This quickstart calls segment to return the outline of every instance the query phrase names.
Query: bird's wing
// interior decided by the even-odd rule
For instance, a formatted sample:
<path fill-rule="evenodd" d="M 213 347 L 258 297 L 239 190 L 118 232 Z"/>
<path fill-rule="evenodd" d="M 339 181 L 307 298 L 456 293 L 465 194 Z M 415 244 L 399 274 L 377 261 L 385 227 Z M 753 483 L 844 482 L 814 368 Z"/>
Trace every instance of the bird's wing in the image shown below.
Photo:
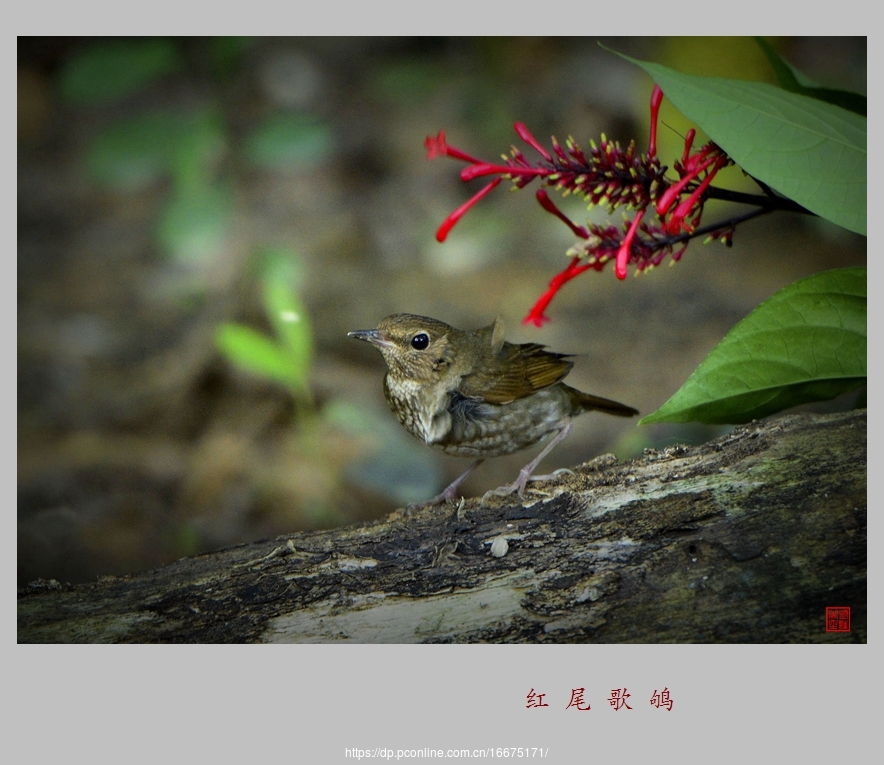
<path fill-rule="evenodd" d="M 462 395 L 481 399 L 491 403 L 503 404 L 527 396 L 562 380 L 572 368 L 573 364 L 566 355 L 546 351 L 544 346 L 537 344 L 515 344 L 504 342 L 496 353 L 489 353 L 470 373 L 463 376 L 458 389 Z"/>

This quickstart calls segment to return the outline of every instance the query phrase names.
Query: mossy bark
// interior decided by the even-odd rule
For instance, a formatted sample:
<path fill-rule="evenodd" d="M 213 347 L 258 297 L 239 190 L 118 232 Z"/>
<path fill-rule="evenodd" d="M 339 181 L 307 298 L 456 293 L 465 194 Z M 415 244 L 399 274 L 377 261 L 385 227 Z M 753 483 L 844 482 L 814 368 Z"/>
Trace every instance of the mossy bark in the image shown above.
<path fill-rule="evenodd" d="M 866 642 L 866 414 L 864 410 L 829 415 L 791 415 L 738 428 L 732 434 L 698 447 L 673 447 L 621 464 L 608 455 L 580 466 L 557 481 L 533 485 L 524 504 L 501 498 L 419 510 L 409 516 L 397 511 L 381 522 L 330 531 L 303 533 L 186 559 L 149 573 L 74 586 L 38 581 L 19 593 L 18 642 L 390 642 L 604 642 L 608 643 L 709 642 Z M 852 628 L 849 633 L 825 632 L 825 607 L 851 606 Z"/>

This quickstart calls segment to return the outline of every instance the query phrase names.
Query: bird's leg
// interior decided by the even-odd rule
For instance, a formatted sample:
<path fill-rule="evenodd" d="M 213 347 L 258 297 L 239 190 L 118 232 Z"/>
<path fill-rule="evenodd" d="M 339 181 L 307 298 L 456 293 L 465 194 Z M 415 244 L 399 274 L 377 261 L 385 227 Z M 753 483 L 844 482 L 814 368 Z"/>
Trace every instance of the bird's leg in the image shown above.
<path fill-rule="evenodd" d="M 455 500 L 458 496 L 457 492 L 459 487 L 463 482 L 484 460 L 484 458 L 476 460 L 468 467 L 466 471 L 457 478 L 439 494 L 428 500 L 411 504 L 407 506 L 407 511 L 410 512 L 418 508 L 440 504 Z"/>
<path fill-rule="evenodd" d="M 528 481 L 548 479 L 553 476 L 533 476 L 533 471 L 543 459 L 555 446 L 569 435 L 572 429 L 570 419 L 550 441 L 537 456 L 534 460 L 520 470 L 519 476 L 513 484 L 488 491 L 483 497 L 483 501 L 490 496 L 505 496 L 517 491 L 519 498 L 524 499 L 523 491 Z"/>

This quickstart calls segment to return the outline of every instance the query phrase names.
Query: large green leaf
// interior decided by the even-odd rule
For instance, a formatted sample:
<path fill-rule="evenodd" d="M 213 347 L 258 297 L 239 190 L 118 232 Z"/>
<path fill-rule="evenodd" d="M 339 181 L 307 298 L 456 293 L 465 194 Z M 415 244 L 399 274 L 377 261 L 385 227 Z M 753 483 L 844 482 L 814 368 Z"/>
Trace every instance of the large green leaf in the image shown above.
<path fill-rule="evenodd" d="M 735 326 L 694 372 L 680 389 L 657 411 L 642 419 L 640 423 L 668 422 L 741 423 L 769 415 L 798 404 L 829 399 L 862 386 L 866 379 L 866 268 L 847 268 L 819 273 L 788 286 L 762 304 Z"/>
<path fill-rule="evenodd" d="M 687 75 L 657 64 L 625 57 L 647 72 L 676 107 L 728 153 L 744 171 L 818 215 L 854 232 L 866 234 L 867 177 L 866 118 L 818 99 L 786 91 L 765 83 Z"/>
<path fill-rule="evenodd" d="M 768 59 L 777 76 L 780 86 L 786 90 L 804 95 L 831 103 L 854 112 L 863 116 L 867 115 L 867 100 L 865 96 L 851 91 L 821 87 L 779 56 L 772 46 L 759 36 L 756 40 Z"/>

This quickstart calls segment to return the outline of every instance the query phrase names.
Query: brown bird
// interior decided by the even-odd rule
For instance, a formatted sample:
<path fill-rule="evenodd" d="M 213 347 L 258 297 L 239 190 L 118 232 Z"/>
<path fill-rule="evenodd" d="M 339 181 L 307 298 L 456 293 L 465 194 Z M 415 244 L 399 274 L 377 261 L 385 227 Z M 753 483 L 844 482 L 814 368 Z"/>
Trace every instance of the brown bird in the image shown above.
<path fill-rule="evenodd" d="M 380 350 L 389 368 L 383 383 L 387 402 L 404 427 L 417 438 L 453 456 L 476 458 L 473 464 L 440 494 L 421 505 L 436 504 L 455 499 L 458 487 L 484 459 L 509 454 L 532 446 L 550 435 L 554 436 L 535 459 L 525 466 L 514 483 L 493 492 L 505 495 L 516 491 L 521 498 L 526 482 L 550 477 L 531 475 L 542 459 L 571 432 L 571 417 L 593 409 L 624 418 L 638 414 L 636 409 L 611 400 L 580 392 L 562 382 L 573 366 L 567 355 L 550 352 L 537 343 L 517 344 L 505 342 L 502 322 L 498 318 L 492 325 L 473 331 L 459 330 L 440 321 L 411 314 L 394 314 L 382 320 L 377 329 L 352 331 L 349 336 L 372 343 Z"/>

